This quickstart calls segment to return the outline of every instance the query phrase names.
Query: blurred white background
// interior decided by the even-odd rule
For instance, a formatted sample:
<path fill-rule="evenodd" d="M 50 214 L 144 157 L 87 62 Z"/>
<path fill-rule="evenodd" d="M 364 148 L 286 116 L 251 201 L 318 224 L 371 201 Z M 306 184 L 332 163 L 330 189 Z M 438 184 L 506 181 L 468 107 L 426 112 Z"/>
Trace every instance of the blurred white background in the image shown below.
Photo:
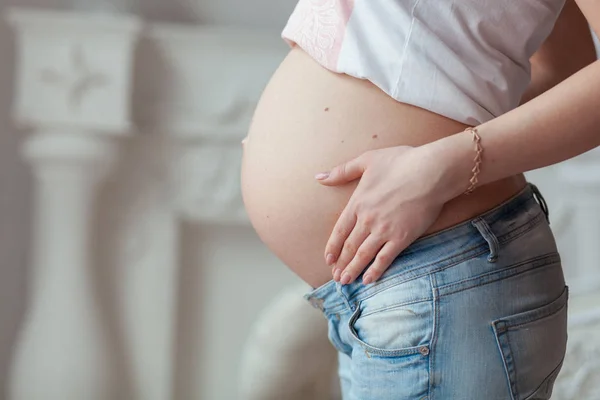
<path fill-rule="evenodd" d="M 296 0 L 0 0 L 0 399 L 21 400 L 119 399 L 136 400 L 239 399 L 238 376 L 248 336 L 257 321 L 281 291 L 300 282 L 264 248 L 245 219 L 238 192 L 239 146 L 260 91 L 287 49 L 278 36 Z M 530 174 L 548 200 L 572 292 L 572 359 L 577 368 L 565 367 L 564 383 L 556 392 L 561 399 L 600 399 L 594 380 L 599 377 L 600 342 L 585 340 L 600 324 L 598 309 L 600 220 L 600 157 L 596 151 L 573 162 Z M 98 83 L 117 82 L 133 70 L 131 86 L 125 83 L 111 94 L 79 99 L 81 110 L 54 108 L 30 80 L 31 68 L 40 68 L 51 83 L 62 82 L 62 76 L 48 65 L 107 73 Z M 131 49 L 115 46 L 95 47 L 104 33 L 126 24 L 123 43 L 133 38 Z M 82 14 L 39 14 L 7 13 L 14 6 L 66 12 L 76 11 Z M 70 89 L 47 86 L 48 93 L 68 98 Z M 109 22 L 100 23 L 86 13 L 110 12 Z M 132 13 L 140 20 L 112 21 L 120 13 Z M 107 167 L 107 175 L 94 184 L 94 170 Z M 89 245 L 70 234 L 89 231 Z M 271 334 L 301 330 L 273 325 Z M 115 127 L 130 125 L 127 138 Z M 119 98 L 126 104 L 112 116 Z M 102 119 L 114 119 L 113 127 L 103 126 Z M 275 357 L 274 348 L 265 349 L 265 357 Z M 312 365 L 304 365 L 303 370 L 319 369 Z M 26 36 L 41 29 L 42 35 Z"/>

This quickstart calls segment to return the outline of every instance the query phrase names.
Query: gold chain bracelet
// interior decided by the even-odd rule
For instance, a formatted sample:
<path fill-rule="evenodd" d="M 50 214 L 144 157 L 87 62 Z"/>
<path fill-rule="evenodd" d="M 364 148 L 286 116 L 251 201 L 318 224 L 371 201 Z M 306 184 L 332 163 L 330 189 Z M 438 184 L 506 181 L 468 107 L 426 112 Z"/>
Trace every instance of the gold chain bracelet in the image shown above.
<path fill-rule="evenodd" d="M 481 145 L 481 138 L 478 133 L 477 128 L 470 127 L 465 129 L 465 132 L 471 132 L 473 136 L 473 142 L 475 145 L 475 149 L 476 155 L 474 159 L 475 164 L 472 170 L 473 175 L 470 181 L 470 185 L 465 192 L 467 195 L 473 192 L 477 186 L 478 180 L 478 176 L 480 172 L 480 167 L 482 162 L 482 158 L 483 148 Z"/>

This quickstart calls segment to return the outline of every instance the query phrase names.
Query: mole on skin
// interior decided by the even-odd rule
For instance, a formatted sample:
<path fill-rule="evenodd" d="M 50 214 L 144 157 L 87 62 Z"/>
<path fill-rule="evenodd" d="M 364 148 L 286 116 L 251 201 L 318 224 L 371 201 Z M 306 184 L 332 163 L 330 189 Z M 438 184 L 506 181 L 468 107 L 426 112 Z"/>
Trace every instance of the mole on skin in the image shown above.
<path fill-rule="evenodd" d="M 329 111 L 329 107 L 326 107 L 324 110 L 325 112 Z"/>
<path fill-rule="evenodd" d="M 376 134 L 372 135 L 373 140 L 374 139 L 377 139 L 379 137 L 377 136 L 379 135 Z"/>

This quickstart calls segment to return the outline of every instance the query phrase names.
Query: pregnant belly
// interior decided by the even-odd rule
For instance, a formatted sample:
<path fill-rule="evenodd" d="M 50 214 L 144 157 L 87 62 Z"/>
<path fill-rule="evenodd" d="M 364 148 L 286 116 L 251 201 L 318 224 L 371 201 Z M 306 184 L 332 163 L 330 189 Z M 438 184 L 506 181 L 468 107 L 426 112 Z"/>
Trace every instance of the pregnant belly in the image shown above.
<path fill-rule="evenodd" d="M 264 92 L 257 107 L 244 149 L 242 168 L 242 191 L 245 205 L 252 224 L 263 242 L 302 279 L 315 288 L 331 279 L 331 270 L 325 263 L 323 256 L 325 245 L 337 219 L 355 188 L 356 183 L 334 188 L 321 186 L 314 180 L 314 175 L 355 157 L 368 150 L 401 145 L 420 145 L 463 130 L 465 125 L 419 108 L 397 102 L 368 82 L 328 71 L 317 64 L 301 50 L 293 49 L 277 70 Z M 492 207 L 518 191 L 524 184 L 523 177 L 516 177 L 479 188 L 471 196 L 461 196 L 446 205 L 439 219 L 427 233 L 442 229 L 478 214 Z"/>

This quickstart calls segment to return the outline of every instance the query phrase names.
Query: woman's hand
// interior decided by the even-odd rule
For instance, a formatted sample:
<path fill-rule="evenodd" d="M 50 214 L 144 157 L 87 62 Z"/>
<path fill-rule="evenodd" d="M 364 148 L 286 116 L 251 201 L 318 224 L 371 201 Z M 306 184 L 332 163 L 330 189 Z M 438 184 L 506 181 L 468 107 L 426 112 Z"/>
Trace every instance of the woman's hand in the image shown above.
<path fill-rule="evenodd" d="M 339 218 L 326 246 L 325 257 L 327 264 L 333 267 L 334 279 L 344 284 L 352 283 L 372 260 L 373 262 L 363 276 L 363 283 L 368 284 L 377 280 L 396 257 L 414 241 L 425 233 L 438 217 L 445 202 L 455 196 L 448 187 L 449 165 L 450 160 L 439 151 L 440 146 L 425 145 L 418 147 L 403 146 L 370 151 L 346 163 L 333 168 L 329 173 L 318 174 L 316 178 L 322 185 L 339 186 L 360 178 L 359 184 Z"/>

